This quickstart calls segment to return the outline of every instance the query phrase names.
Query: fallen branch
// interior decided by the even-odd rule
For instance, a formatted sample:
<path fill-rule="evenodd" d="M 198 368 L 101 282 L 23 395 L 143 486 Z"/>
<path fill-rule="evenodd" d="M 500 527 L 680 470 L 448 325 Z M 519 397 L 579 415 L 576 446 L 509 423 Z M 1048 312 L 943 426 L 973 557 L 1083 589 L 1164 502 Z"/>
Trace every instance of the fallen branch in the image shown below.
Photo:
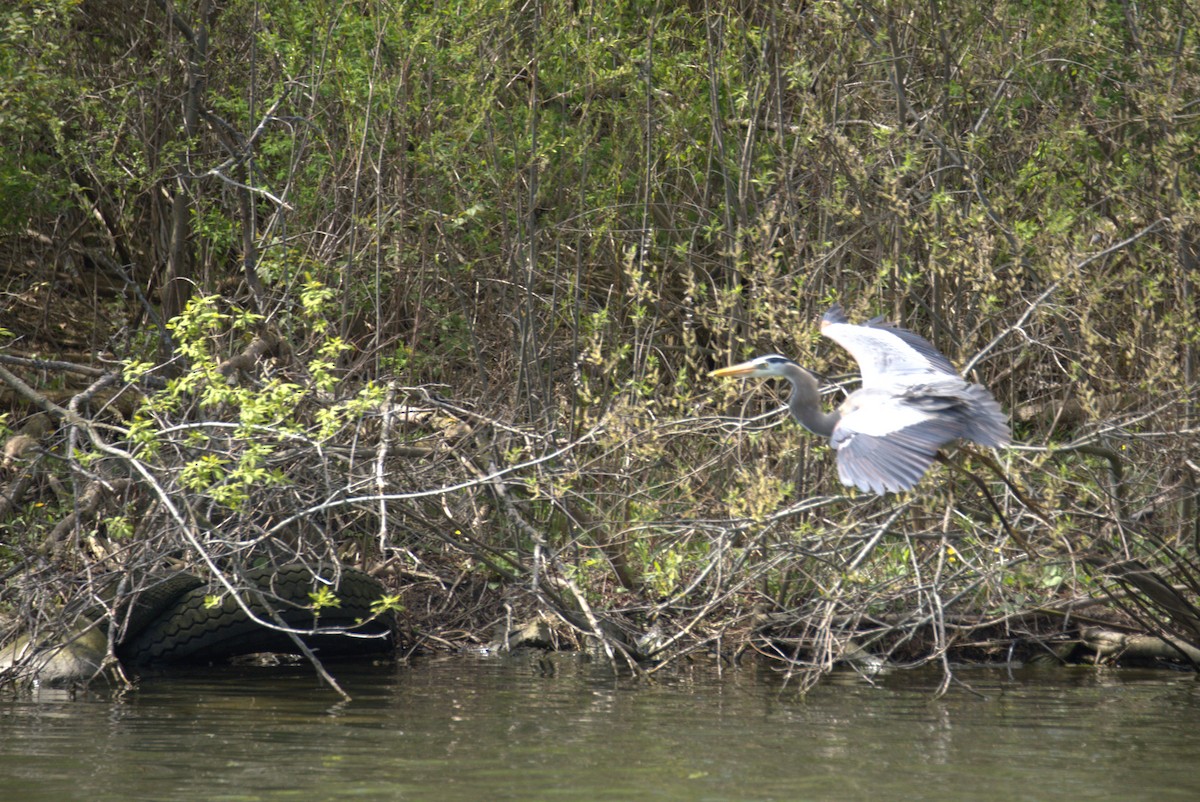
<path fill-rule="evenodd" d="M 1176 638 L 1139 634 L 1124 633 L 1098 627 L 1085 627 L 1081 631 L 1084 644 L 1095 651 L 1098 659 L 1107 658 L 1128 658 L 1161 659 L 1178 661 L 1183 657 L 1195 664 L 1200 664 L 1200 649 Z"/>

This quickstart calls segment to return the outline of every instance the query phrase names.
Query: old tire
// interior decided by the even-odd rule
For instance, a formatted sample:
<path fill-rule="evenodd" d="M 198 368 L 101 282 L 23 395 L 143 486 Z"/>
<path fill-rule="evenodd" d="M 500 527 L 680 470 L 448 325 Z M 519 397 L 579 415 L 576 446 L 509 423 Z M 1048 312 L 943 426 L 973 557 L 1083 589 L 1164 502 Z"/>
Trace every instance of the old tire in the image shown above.
<path fill-rule="evenodd" d="M 346 629 L 353 635 L 331 633 L 301 636 L 320 658 L 353 656 L 385 652 L 391 648 L 390 621 L 385 618 L 363 622 L 371 617 L 371 605 L 386 593 L 380 582 L 364 572 L 343 567 L 338 587 L 331 589 L 341 604 L 323 609 L 318 617 L 314 617 L 309 596 L 321 583 L 314 579 L 310 569 L 300 564 L 246 571 L 244 582 L 258 590 L 242 594 L 251 610 L 261 619 L 273 623 L 272 608 L 292 629 Z M 154 620 L 119 646 L 116 653 L 124 665 L 132 667 L 155 665 L 216 662 L 238 655 L 265 652 L 297 653 L 297 647 L 288 634 L 262 626 L 250 618 L 227 593 L 215 608 L 205 605 L 211 589 L 200 585 L 182 594 Z"/>

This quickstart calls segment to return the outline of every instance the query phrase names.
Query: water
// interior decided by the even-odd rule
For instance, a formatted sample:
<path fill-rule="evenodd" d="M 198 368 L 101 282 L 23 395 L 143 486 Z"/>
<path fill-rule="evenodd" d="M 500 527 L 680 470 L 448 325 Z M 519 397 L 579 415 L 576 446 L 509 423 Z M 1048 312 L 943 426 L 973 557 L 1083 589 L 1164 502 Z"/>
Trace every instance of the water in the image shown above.
<path fill-rule="evenodd" d="M 517 800 L 1049 800 L 1200 799 L 1200 684 L 1189 674 L 1057 668 L 1019 671 L 964 669 L 955 674 L 965 684 L 936 699 L 939 674 L 897 671 L 870 684 L 853 674 L 831 677 L 803 698 L 787 689 L 773 672 L 758 667 L 716 675 L 709 669 L 683 672 L 651 684 L 613 678 L 606 667 L 570 654 L 548 658 L 458 658 L 376 668 L 334 669 L 354 701 L 343 703 L 304 668 L 211 670 L 149 678 L 130 694 L 95 693 L 76 697 L 52 690 L 0 700 L 0 798 L 18 800 Z"/>

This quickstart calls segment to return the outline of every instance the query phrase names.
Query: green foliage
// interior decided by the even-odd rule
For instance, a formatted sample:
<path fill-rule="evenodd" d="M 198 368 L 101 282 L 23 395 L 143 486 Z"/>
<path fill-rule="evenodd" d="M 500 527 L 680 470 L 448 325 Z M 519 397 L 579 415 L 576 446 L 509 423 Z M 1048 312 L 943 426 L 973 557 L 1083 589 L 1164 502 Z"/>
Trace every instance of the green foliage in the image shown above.
<path fill-rule="evenodd" d="M 308 381 L 302 384 L 277 376 L 252 385 L 240 383 L 229 366 L 229 356 L 248 346 L 264 320 L 261 315 L 224 304 L 219 296 L 195 296 L 181 315 L 167 323 L 181 355 L 186 359 L 187 369 L 169 381 L 165 389 L 149 396 L 130 424 L 128 435 L 143 459 L 152 459 L 162 451 L 162 432 L 173 420 L 198 414 L 201 419 L 183 428 L 187 432 L 181 445 L 189 456 L 177 473 L 181 487 L 207 497 L 227 509 L 238 510 L 270 488 L 293 481 L 276 457 L 279 449 L 310 440 L 318 444 L 332 436 L 349 419 L 379 404 L 382 392 L 372 384 L 338 403 L 327 403 L 323 397 L 339 388 L 335 359 L 351 347 L 328 330 L 335 295 L 311 276 L 300 288 L 297 323 L 319 337 L 305 364 Z M 147 364 L 135 361 L 124 366 L 127 377 L 145 373 Z"/>
<path fill-rule="evenodd" d="M 371 603 L 371 613 L 376 616 L 381 616 L 390 613 L 399 613 L 405 611 L 399 594 L 386 594 Z"/>
<path fill-rule="evenodd" d="M 326 609 L 337 608 L 341 606 L 341 601 L 329 586 L 325 585 L 320 585 L 316 591 L 308 594 L 314 614 L 318 616 Z"/>
<path fill-rule="evenodd" d="M 442 549 L 441 517 L 478 517 L 472 538 L 519 564 L 536 531 L 555 548 L 588 545 L 575 579 L 592 591 L 622 558 L 660 595 L 758 567 L 765 581 L 713 596 L 868 601 L 879 608 L 911 602 L 896 584 L 969 587 L 1008 554 L 994 512 L 966 481 L 941 469 L 911 497 L 881 501 L 844 495 L 828 451 L 789 425 L 750 434 L 712 415 L 769 414 L 780 400 L 771 390 L 707 381 L 711 368 L 764 351 L 785 352 L 835 380 L 852 371 L 849 358 L 820 338 L 815 321 L 836 300 L 856 319 L 882 314 L 928 335 L 959 366 L 988 346 L 972 377 L 993 387 L 1031 449 L 1006 454 L 1004 468 L 1056 518 L 1039 539 L 1094 547 L 1119 529 L 1100 525 L 1145 502 L 1178 538 L 1192 531 L 1199 325 L 1194 301 L 1200 236 L 1199 36 L 1187 7 L 1096 2 L 715 4 L 503 2 L 227 2 L 199 21 L 196 4 L 174 3 L 183 19 L 208 29 L 202 123 L 190 137 L 178 110 L 189 85 L 187 40 L 154 10 L 95 15 L 70 0 L 26 0 L 0 12 L 0 224 L 12 265 L 38 264 L 46 252 L 38 232 L 78 231 L 54 247 L 53 279 L 86 273 L 88 292 L 107 263 L 128 271 L 139 292 L 121 289 L 122 320 L 150 320 L 172 252 L 175 200 L 187 200 L 183 264 L 196 296 L 170 325 L 176 370 L 126 421 L 128 445 L 212 517 L 257 511 L 264 520 L 286 519 L 290 492 L 317 502 L 364 488 L 363 453 L 385 454 L 387 441 L 363 421 L 385 406 L 385 376 L 411 392 L 401 433 L 417 454 L 454 453 L 418 479 L 410 462 L 386 478 L 416 493 L 447 485 L 464 491 L 405 508 L 404 527 L 430 527 L 428 547 Z M 115 343 L 130 383 L 158 377 L 158 344 L 143 330 Z M 463 406 L 454 424 L 489 429 L 443 443 L 422 416 L 434 392 Z M 287 350 L 240 374 L 229 362 L 267 331 Z M 295 451 L 349 450 L 348 465 L 302 473 Z M 1067 572 L 1022 577 L 1013 590 L 1052 594 L 1078 581 Z M 1126 467 L 1116 493 L 1109 461 L 1071 450 L 1079 442 L 1109 444 Z M 512 508 L 476 496 L 491 469 L 503 470 Z M 865 521 L 888 536 L 851 574 L 838 571 L 858 557 Z M 1004 511 L 1022 507 L 995 483 Z"/>
<path fill-rule="evenodd" d="M 67 186 L 57 168 L 57 157 L 49 143 L 60 140 L 67 122 L 59 112 L 67 102 L 77 96 L 75 78 L 59 69 L 66 29 L 79 0 L 26 0 L 5 7 L 0 13 L 0 140 L 6 144 L 0 151 L 0 235 L 15 233 L 37 214 L 54 213 L 56 204 L 67 194 Z"/>

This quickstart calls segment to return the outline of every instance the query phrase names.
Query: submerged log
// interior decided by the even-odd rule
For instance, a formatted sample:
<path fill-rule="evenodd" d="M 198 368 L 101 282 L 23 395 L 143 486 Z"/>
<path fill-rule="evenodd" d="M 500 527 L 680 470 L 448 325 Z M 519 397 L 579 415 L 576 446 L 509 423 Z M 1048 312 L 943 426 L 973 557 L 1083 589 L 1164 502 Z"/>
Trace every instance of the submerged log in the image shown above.
<path fill-rule="evenodd" d="M 1109 658 L 1124 658 L 1161 659 L 1178 661 L 1185 658 L 1195 664 L 1200 664 L 1200 649 L 1176 638 L 1167 638 L 1137 633 L 1125 633 L 1099 627 L 1085 627 L 1080 631 L 1085 645 L 1094 650 L 1098 659 Z"/>

